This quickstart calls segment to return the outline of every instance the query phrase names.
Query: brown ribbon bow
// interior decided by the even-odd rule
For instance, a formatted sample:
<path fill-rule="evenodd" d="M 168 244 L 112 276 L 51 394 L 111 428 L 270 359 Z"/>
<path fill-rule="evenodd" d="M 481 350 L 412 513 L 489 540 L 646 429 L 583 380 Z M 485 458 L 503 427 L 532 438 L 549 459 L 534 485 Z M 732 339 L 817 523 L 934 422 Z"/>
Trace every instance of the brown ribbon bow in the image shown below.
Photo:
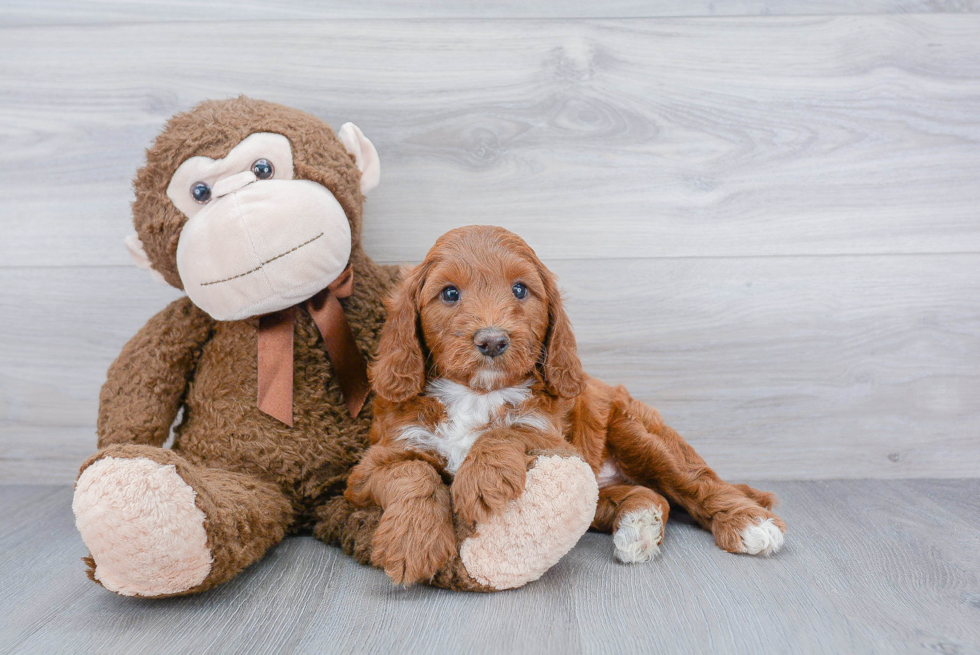
<path fill-rule="evenodd" d="M 351 416 L 357 416 L 365 401 L 369 391 L 366 363 L 356 344 L 351 329 L 339 300 L 350 296 L 353 290 L 353 268 L 349 265 L 339 277 L 326 288 L 303 303 L 260 317 L 258 337 L 258 406 L 260 410 L 290 426 L 293 425 L 292 399 L 293 391 L 294 320 L 296 307 L 303 307 L 309 312 L 320 332 Z"/>

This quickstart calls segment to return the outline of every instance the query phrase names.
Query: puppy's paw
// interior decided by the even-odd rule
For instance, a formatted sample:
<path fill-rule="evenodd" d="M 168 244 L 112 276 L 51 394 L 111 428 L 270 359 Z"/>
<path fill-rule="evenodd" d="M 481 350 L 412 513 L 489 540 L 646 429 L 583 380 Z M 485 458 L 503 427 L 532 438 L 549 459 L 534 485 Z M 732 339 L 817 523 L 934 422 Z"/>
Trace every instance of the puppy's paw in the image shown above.
<path fill-rule="evenodd" d="M 664 528 L 662 511 L 655 506 L 626 513 L 620 517 L 618 526 L 613 535 L 616 559 L 624 563 L 639 563 L 648 561 L 659 554 L 659 545 L 662 541 Z"/>
<path fill-rule="evenodd" d="M 780 525 L 775 524 L 778 519 L 768 518 L 747 526 L 740 533 L 742 552 L 752 555 L 760 554 L 765 556 L 769 556 L 777 552 L 783 546 L 785 527 L 780 520 Z"/>
<path fill-rule="evenodd" d="M 375 566 L 382 568 L 395 584 L 408 586 L 415 583 L 429 581 L 448 560 L 457 554 L 456 535 L 448 512 L 433 511 L 421 504 L 392 505 L 384 513 L 373 538 L 371 561 Z"/>
<path fill-rule="evenodd" d="M 775 515 L 760 507 L 721 514 L 713 519 L 711 528 L 719 547 L 729 552 L 756 555 L 769 556 L 776 553 L 784 544 L 786 527 L 782 520 Z"/>
<path fill-rule="evenodd" d="M 492 465 L 484 464 L 480 459 L 466 460 L 457 473 L 451 487 L 451 491 L 454 510 L 463 520 L 471 525 L 476 525 L 502 512 L 510 501 L 520 497 L 524 491 L 526 479 L 526 466 L 523 457 L 513 463 L 498 461 Z"/>

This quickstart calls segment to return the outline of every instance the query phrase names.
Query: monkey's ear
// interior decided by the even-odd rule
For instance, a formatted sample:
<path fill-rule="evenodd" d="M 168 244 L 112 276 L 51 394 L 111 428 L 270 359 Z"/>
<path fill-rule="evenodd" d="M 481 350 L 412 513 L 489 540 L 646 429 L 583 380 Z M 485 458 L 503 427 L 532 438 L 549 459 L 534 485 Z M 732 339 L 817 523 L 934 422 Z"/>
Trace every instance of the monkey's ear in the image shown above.
<path fill-rule="evenodd" d="M 156 282 L 166 285 L 168 284 L 161 273 L 152 268 L 151 262 L 146 254 L 142 243 L 137 234 L 131 234 L 125 238 L 124 242 L 131 257 L 138 267 L 149 272 L 151 276 Z"/>
<path fill-rule="evenodd" d="M 365 195 L 378 186 L 380 179 L 380 162 L 378 154 L 373 144 L 355 124 L 349 122 L 342 125 L 337 135 L 345 148 L 354 158 L 357 166 L 361 173 L 360 184 L 361 193 Z"/>

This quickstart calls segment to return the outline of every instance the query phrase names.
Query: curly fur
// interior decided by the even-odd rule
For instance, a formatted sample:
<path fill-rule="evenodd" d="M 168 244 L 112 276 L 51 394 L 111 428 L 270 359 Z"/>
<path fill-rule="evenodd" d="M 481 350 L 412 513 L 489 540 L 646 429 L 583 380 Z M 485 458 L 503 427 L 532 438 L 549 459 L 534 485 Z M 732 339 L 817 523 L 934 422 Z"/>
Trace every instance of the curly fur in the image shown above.
<path fill-rule="evenodd" d="M 187 218 L 173 206 L 166 194 L 173 172 L 190 157 L 203 156 L 215 159 L 223 158 L 248 135 L 259 132 L 280 134 L 288 138 L 293 152 L 295 178 L 315 181 L 330 190 L 343 208 L 350 222 L 355 251 L 360 248 L 363 198 L 359 186 L 360 173 L 352 157 L 345 149 L 330 126 L 314 116 L 293 108 L 240 96 L 236 99 L 203 102 L 190 111 L 172 116 L 146 154 L 146 164 L 138 171 L 134 184 L 136 199 L 133 205 L 134 223 L 152 266 L 173 286 L 183 289 L 176 266 L 177 239 Z"/>
<path fill-rule="evenodd" d="M 669 511 L 668 498 L 684 507 L 703 527 L 712 531 L 719 547 L 732 552 L 770 554 L 780 547 L 785 524 L 770 511 L 776 499 L 771 494 L 721 480 L 674 430 L 665 425 L 657 411 L 631 398 L 623 387 L 613 387 L 585 375 L 579 362 L 575 341 L 554 277 L 522 239 L 500 227 L 472 226 L 453 230 L 440 237 L 419 266 L 405 279 L 389 304 L 389 318 L 382 331 L 379 357 L 369 372 L 378 396 L 369 452 L 351 475 L 347 497 L 360 506 L 403 503 L 405 471 L 412 470 L 411 496 L 419 501 L 399 509 L 398 519 L 407 524 L 396 537 L 403 540 L 423 531 L 416 522 L 429 521 L 432 530 L 445 530 L 447 484 L 454 512 L 474 525 L 497 515 L 524 490 L 526 453 L 539 448 L 574 447 L 602 482 L 592 527 L 616 534 L 617 555 L 622 562 L 646 561 L 657 551 Z M 465 417 L 468 453 L 457 471 L 460 420 L 453 399 L 438 391 L 454 384 L 471 394 L 483 394 L 482 410 Z M 476 346 L 479 333 L 490 328 L 508 335 L 508 347 L 498 355 L 489 358 Z M 521 387 L 531 394 L 513 397 L 509 408 L 493 405 L 492 398 Z M 437 545 L 418 540 L 411 551 L 422 562 Z M 534 417 L 534 425 L 506 420 L 515 415 Z M 448 300 L 440 293 L 451 286 L 459 298 Z M 517 283 L 527 287 L 526 297 L 514 292 Z"/>
<path fill-rule="evenodd" d="M 202 592 L 230 579 L 290 533 L 309 530 L 322 541 L 338 544 L 357 561 L 381 566 L 394 577 L 406 580 L 420 575 L 415 562 L 402 557 L 397 545 L 378 550 L 379 543 L 427 541 L 432 558 L 421 563 L 432 584 L 462 590 L 488 591 L 501 588 L 492 558 L 476 557 L 483 578 L 471 578 L 456 545 L 472 535 L 473 527 L 449 514 L 449 493 L 435 494 L 426 519 L 413 523 L 395 519 L 397 510 L 384 517 L 377 508 L 355 508 L 343 495 L 351 469 L 367 448 L 373 401 L 371 396 L 356 419 L 348 411 L 318 330 L 307 312 L 297 312 L 294 327 L 293 427 L 288 427 L 257 409 L 256 343 L 259 318 L 217 322 L 184 297 L 155 315 L 128 343 L 110 368 L 101 392 L 98 419 L 98 451 L 81 466 L 80 477 L 96 463 L 110 460 L 140 460 L 140 466 L 117 465 L 118 471 L 149 470 L 173 472 L 190 490 L 184 495 L 204 517 L 205 547 L 188 554 L 168 543 L 151 543 L 155 529 L 128 529 L 133 507 L 124 503 L 100 504 L 101 493 L 90 494 L 78 504 L 78 527 L 93 545 L 93 555 L 85 558 L 90 578 L 119 592 L 155 597 Z M 133 220 L 150 266 L 170 284 L 182 288 L 175 260 L 177 245 L 186 218 L 165 195 L 171 177 L 180 164 L 193 155 L 221 159 L 246 136 L 259 131 L 281 134 L 289 140 L 293 156 L 293 178 L 318 182 L 335 195 L 350 223 L 352 242 L 350 260 L 356 275 L 353 295 L 341 301 L 358 347 L 367 358 L 377 352 L 386 309 L 382 301 L 401 277 L 401 269 L 376 265 L 361 249 L 362 197 L 358 167 L 329 126 L 308 114 L 276 104 L 243 98 L 207 102 L 172 118 L 147 153 L 147 160 L 136 176 Z M 518 543 L 521 560 L 509 569 L 507 586 L 532 579 L 556 562 L 588 526 L 587 511 L 550 520 L 538 512 L 538 529 L 556 534 L 548 543 Z M 140 494 L 136 488 L 119 489 L 129 474 L 98 480 L 107 467 L 99 465 L 86 476 L 82 488 L 110 490 L 112 498 L 134 498 L 144 528 L 175 512 L 165 494 Z M 562 485 L 587 508 L 592 481 L 563 459 L 535 493 L 538 503 Z M 167 581 L 138 565 L 141 560 L 200 563 L 212 558 L 203 581 L 166 565 Z M 529 539 L 518 510 L 516 519 L 505 520 L 493 534 Z M 402 473 L 405 490 L 432 480 L 408 466 Z M 511 542 L 483 538 L 478 553 L 507 551 Z M 173 449 L 162 448 L 178 415 Z M 199 516 L 185 503 L 179 507 L 181 517 Z M 111 548 L 101 536 L 113 534 Z M 197 530 L 187 519 L 184 532 Z M 406 503 L 420 498 L 407 492 Z M 120 576 L 139 570 L 129 581 Z"/>
<path fill-rule="evenodd" d="M 195 502 L 205 515 L 209 549 L 214 559 L 209 575 L 201 583 L 180 593 L 200 592 L 231 578 L 289 533 L 310 528 L 322 539 L 345 544 L 355 552 L 370 544 L 373 525 L 349 521 L 353 510 L 342 496 L 349 472 L 365 450 L 372 412 L 370 400 L 357 419 L 349 414 L 319 333 L 309 314 L 298 312 L 295 327 L 294 427 L 289 428 L 256 408 L 256 347 L 258 318 L 217 323 L 183 297 L 157 314 L 130 340 L 110 368 L 100 396 L 98 423 L 99 451 L 84 464 L 81 471 L 102 458 L 142 458 L 173 467 L 195 493 Z M 332 192 L 347 213 L 353 238 L 351 261 L 357 276 L 353 295 L 342 302 L 358 347 L 368 358 L 375 353 L 386 312 L 382 300 L 401 276 L 396 267 L 378 266 L 364 253 L 361 244 L 362 197 L 357 166 L 328 125 L 307 113 L 274 104 L 243 98 L 207 102 L 172 118 L 150 149 L 135 181 L 134 223 L 152 265 L 172 286 L 181 287 L 175 261 L 176 244 L 185 218 L 165 196 L 173 170 L 191 156 L 223 157 L 249 133 L 273 132 L 285 135 L 293 146 L 295 177 L 319 182 Z M 181 409 L 172 451 L 162 448 Z"/>

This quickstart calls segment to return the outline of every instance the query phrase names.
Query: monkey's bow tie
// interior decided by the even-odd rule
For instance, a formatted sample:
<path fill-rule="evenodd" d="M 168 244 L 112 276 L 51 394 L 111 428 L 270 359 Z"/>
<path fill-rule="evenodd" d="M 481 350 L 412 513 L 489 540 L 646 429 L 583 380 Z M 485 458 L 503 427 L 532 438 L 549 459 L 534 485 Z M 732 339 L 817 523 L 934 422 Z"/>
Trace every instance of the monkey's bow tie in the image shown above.
<path fill-rule="evenodd" d="M 293 426 L 293 387 L 294 325 L 296 308 L 303 308 L 310 314 L 319 330 L 351 416 L 357 417 L 370 390 L 365 361 L 355 342 L 351 329 L 339 300 L 352 294 L 354 277 L 353 268 L 349 265 L 334 282 L 305 302 L 279 311 L 261 316 L 259 320 L 258 343 L 258 406 L 261 411 L 289 425 Z"/>

